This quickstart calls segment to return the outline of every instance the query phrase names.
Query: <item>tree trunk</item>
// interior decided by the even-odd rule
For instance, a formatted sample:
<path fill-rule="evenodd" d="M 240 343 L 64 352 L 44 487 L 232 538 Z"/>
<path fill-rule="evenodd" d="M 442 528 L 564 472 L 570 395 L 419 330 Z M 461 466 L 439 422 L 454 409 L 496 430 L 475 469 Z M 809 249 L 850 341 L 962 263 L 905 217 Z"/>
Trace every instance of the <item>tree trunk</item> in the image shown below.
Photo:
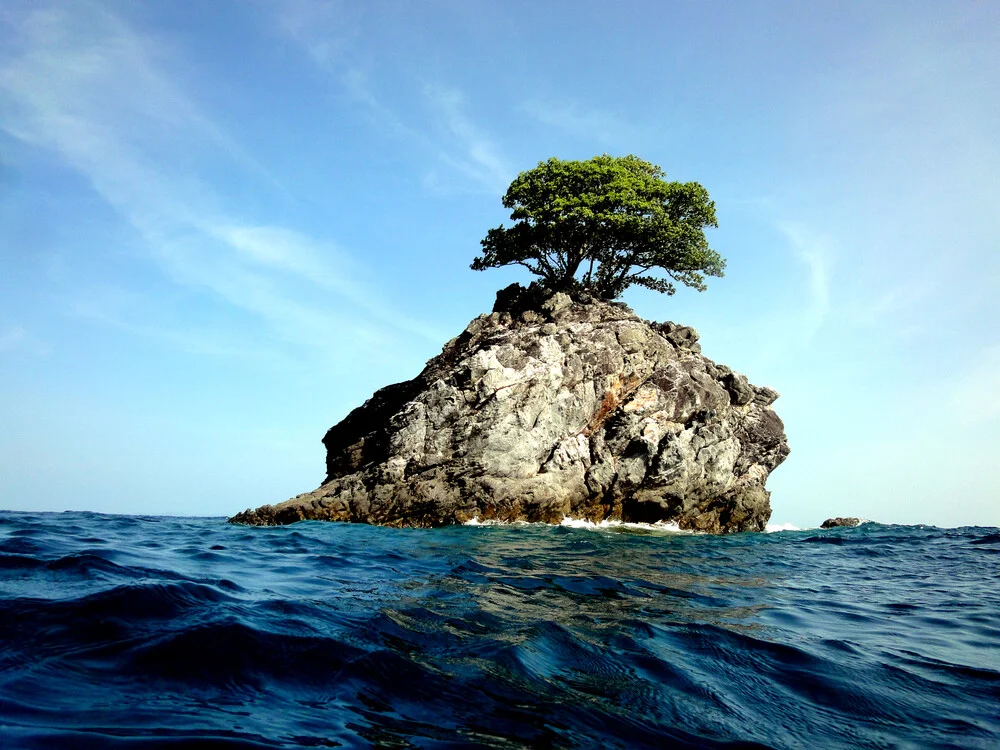
<path fill-rule="evenodd" d="M 576 273 L 582 261 L 582 257 L 578 258 L 567 258 L 567 266 L 565 274 L 561 282 L 561 287 L 564 289 L 568 289 L 572 287 Z"/>

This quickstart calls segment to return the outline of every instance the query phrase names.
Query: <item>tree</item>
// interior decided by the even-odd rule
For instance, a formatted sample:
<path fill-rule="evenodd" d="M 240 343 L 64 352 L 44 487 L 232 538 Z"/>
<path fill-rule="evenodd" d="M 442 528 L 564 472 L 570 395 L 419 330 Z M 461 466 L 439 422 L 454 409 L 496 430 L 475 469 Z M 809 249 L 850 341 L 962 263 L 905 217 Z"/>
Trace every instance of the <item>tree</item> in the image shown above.
<path fill-rule="evenodd" d="M 635 156 L 615 157 L 604 155 L 584 161 L 564 161 L 552 158 L 517 176 L 503 197 L 503 205 L 512 211 L 513 226 L 492 228 L 481 242 L 483 251 L 470 266 L 475 270 L 518 264 L 538 275 L 549 288 L 564 291 L 584 289 L 605 299 L 617 298 L 632 284 L 669 294 L 675 291 L 674 281 L 704 291 L 704 275 L 722 277 L 726 261 L 709 247 L 703 228 L 717 225 L 714 205 L 704 187 L 696 182 L 668 182 L 662 169 Z M 660 270 L 665 276 L 646 275 Z"/>

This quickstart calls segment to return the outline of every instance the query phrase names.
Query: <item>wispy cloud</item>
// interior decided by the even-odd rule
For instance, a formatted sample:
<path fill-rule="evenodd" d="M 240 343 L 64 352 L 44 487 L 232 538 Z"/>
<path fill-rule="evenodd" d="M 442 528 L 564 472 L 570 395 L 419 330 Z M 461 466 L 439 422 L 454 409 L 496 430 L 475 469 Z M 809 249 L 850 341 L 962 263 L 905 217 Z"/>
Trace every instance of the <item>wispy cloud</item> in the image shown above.
<path fill-rule="evenodd" d="M 557 129 L 581 141 L 598 143 L 609 146 L 630 140 L 634 133 L 634 129 L 611 113 L 595 109 L 587 109 L 574 102 L 554 103 L 535 98 L 523 102 L 520 107 L 523 112 L 544 125 Z"/>
<path fill-rule="evenodd" d="M 10 323 L 0 323 L 0 354 L 14 354 L 47 355 L 50 350 L 48 345 L 22 325 Z"/>
<path fill-rule="evenodd" d="M 152 315 L 135 315 L 140 304 L 130 304 L 127 310 L 121 310 L 103 294 L 109 290 L 105 287 L 98 296 L 92 289 L 79 292 L 72 301 L 72 314 L 81 319 L 95 321 L 135 336 L 162 341 L 175 350 L 201 356 L 266 363 L 276 368 L 289 368 L 295 366 L 295 362 L 277 348 L 259 340 L 250 341 L 235 335 L 232 331 L 214 330 L 205 326 L 183 326 L 176 323 L 170 324 L 155 322 Z"/>
<path fill-rule="evenodd" d="M 890 333 L 903 340 L 909 340 L 921 335 L 927 335 L 936 325 L 945 326 L 951 324 L 941 316 L 933 316 L 938 319 L 933 321 L 927 312 L 932 300 L 941 298 L 944 294 L 940 282 L 927 278 L 927 273 L 921 269 L 919 273 L 910 268 L 909 273 L 901 274 L 904 278 L 876 286 L 871 285 L 845 290 L 845 298 L 841 311 L 844 318 L 870 330 Z"/>
<path fill-rule="evenodd" d="M 516 172 L 494 138 L 471 117 L 466 96 L 456 88 L 440 83 L 425 83 L 415 87 L 423 96 L 424 109 L 410 101 L 405 104 L 386 94 L 362 59 L 349 59 L 345 52 L 358 34 L 354 6 L 335 1 L 284 0 L 277 5 L 276 16 L 281 33 L 296 44 L 304 53 L 356 102 L 376 127 L 416 145 L 434 164 L 425 175 L 425 184 L 439 187 L 452 181 L 438 174 L 441 165 L 470 183 L 493 193 L 503 192 Z M 409 71 L 411 80 L 401 88 L 411 92 L 420 75 Z"/>
<path fill-rule="evenodd" d="M 807 273 L 807 286 L 809 290 L 809 302 L 801 317 L 804 327 L 804 337 L 806 342 L 810 341 L 825 323 L 831 311 L 829 275 L 829 270 L 832 254 L 832 244 L 830 238 L 816 233 L 801 225 L 790 223 L 780 223 L 779 228 L 787 238 L 793 250 L 806 267 Z"/>
<path fill-rule="evenodd" d="M 367 313 L 373 319 L 433 341 L 442 341 L 442 333 L 409 316 L 398 313 L 377 288 L 361 280 L 366 271 L 349 255 L 330 243 L 322 243 L 292 230 L 270 226 L 231 225 L 227 226 L 204 226 L 204 232 L 218 238 L 235 251 L 236 260 L 244 266 L 259 267 L 267 271 L 270 278 L 279 273 L 304 281 L 326 292 L 331 292 Z M 374 337 L 374 331 L 369 331 L 369 337 Z"/>
<path fill-rule="evenodd" d="M 422 149 L 432 152 L 436 149 L 430 138 L 405 123 L 391 108 L 384 104 L 376 94 L 372 83 L 368 74 L 359 68 L 353 67 L 338 75 L 337 79 L 356 102 L 363 107 L 367 115 L 374 125 L 394 136 L 404 138 L 418 144 Z"/>
<path fill-rule="evenodd" d="M 0 352 L 12 350 L 22 345 L 27 339 L 27 332 L 22 326 L 8 326 L 0 330 Z"/>
<path fill-rule="evenodd" d="M 345 54 L 357 32 L 351 20 L 351 7 L 341 0 L 280 0 L 275 4 L 278 23 L 281 29 L 304 48 L 313 61 L 322 67 L 331 66 Z"/>
<path fill-rule="evenodd" d="M 23 327 L 16 325 L 12 325 L 0 328 L 0 352 L 9 352 L 21 347 L 28 341 L 28 336 L 27 332 Z"/>
<path fill-rule="evenodd" d="M 456 89 L 441 85 L 425 84 L 422 89 L 427 110 L 431 113 L 429 121 L 421 124 L 407 122 L 378 96 L 368 74 L 357 68 L 353 68 L 341 75 L 339 79 L 354 99 L 365 108 L 371 119 L 383 130 L 416 144 L 439 164 L 443 164 L 466 180 L 493 193 L 503 193 L 516 172 L 493 138 L 470 118 L 465 96 Z M 425 176 L 425 184 L 437 188 L 446 183 L 433 167 Z"/>
<path fill-rule="evenodd" d="M 225 207 L 226 199 L 198 177 L 196 157 L 209 149 L 208 158 L 226 157 L 238 166 L 246 164 L 239 149 L 150 58 L 151 43 L 100 6 L 80 0 L 66 5 L 53 4 L 13 18 L 24 50 L 0 63 L 0 102 L 9 114 L 0 126 L 15 137 L 53 151 L 88 178 L 95 190 L 142 235 L 153 259 L 175 281 L 208 289 L 218 298 L 260 317 L 285 339 L 307 346 L 330 346 L 332 334 L 365 342 L 384 338 L 383 326 L 438 338 L 409 316 L 398 314 L 359 278 L 359 270 L 348 254 L 293 230 L 235 218 Z M 336 315 L 328 303 L 330 297 L 360 307 L 368 316 L 367 322 L 355 313 Z"/>
<path fill-rule="evenodd" d="M 455 168 L 495 192 L 503 192 L 515 174 L 510 162 L 501 154 L 500 149 L 493 139 L 468 116 L 466 98 L 458 89 L 429 84 L 425 89 L 425 96 L 449 135 L 452 147 L 442 151 L 444 158 Z"/>

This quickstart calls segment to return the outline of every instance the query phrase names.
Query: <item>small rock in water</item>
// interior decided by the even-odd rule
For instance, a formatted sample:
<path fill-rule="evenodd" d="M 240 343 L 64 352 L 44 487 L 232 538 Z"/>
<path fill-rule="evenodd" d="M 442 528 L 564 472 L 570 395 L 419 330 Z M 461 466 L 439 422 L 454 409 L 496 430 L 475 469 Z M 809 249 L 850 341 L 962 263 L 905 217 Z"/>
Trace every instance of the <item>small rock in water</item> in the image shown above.
<path fill-rule="evenodd" d="M 861 519 L 854 517 L 837 517 L 827 519 L 821 524 L 821 528 L 828 529 L 828 528 L 845 527 L 855 527 L 861 524 Z"/>

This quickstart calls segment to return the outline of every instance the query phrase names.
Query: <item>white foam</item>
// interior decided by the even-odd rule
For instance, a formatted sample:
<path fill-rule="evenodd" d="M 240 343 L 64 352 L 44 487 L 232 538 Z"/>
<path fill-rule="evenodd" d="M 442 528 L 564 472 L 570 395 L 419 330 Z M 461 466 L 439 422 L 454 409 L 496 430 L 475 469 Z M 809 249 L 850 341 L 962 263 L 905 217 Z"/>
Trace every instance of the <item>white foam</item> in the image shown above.
<path fill-rule="evenodd" d="M 573 528 L 595 531 L 622 530 L 639 530 L 664 533 L 683 534 L 698 533 L 690 531 L 682 530 L 676 523 L 670 522 L 642 523 L 625 522 L 618 520 L 604 520 L 597 522 L 569 517 L 564 517 L 558 525 Z M 475 517 L 462 524 L 468 526 L 495 526 L 534 525 L 524 521 L 518 521 L 510 522 L 490 519 L 482 520 Z M 553 525 L 540 523 L 537 525 Z"/>
<path fill-rule="evenodd" d="M 790 523 L 783 523 L 779 524 L 775 523 L 767 523 L 765 530 L 767 533 L 771 533 L 783 531 L 799 531 L 803 529 Z"/>
<path fill-rule="evenodd" d="M 676 523 L 670 522 L 642 523 L 626 522 L 619 520 L 603 520 L 599 522 L 594 522 L 584 519 L 577 519 L 570 517 L 565 517 L 558 525 L 591 530 L 626 529 L 632 529 L 676 533 L 693 533 L 682 530 Z"/>
<path fill-rule="evenodd" d="M 528 522 L 519 520 L 511 522 L 494 519 L 488 519 L 480 520 L 477 516 L 463 523 L 463 525 L 470 526 L 509 526 L 530 525 Z"/>
<path fill-rule="evenodd" d="M 588 529 L 607 528 L 614 526 L 621 526 L 623 522 L 610 520 L 603 520 L 599 522 L 594 522 L 584 519 L 577 519 L 567 516 L 560 521 L 559 525 L 574 528 L 584 528 Z"/>

